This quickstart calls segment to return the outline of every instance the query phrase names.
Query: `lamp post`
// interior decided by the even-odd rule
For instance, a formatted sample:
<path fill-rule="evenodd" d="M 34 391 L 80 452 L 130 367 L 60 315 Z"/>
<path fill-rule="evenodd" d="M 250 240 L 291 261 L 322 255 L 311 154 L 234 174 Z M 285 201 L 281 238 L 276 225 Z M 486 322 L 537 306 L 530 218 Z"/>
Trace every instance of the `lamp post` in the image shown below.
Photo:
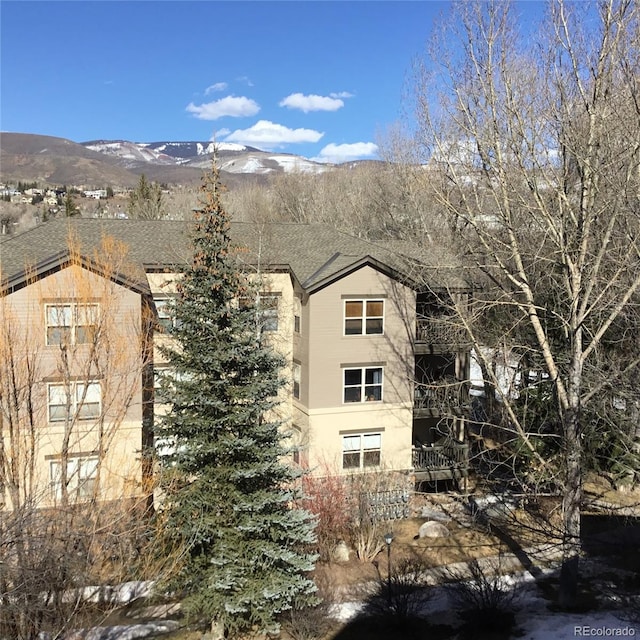
<path fill-rule="evenodd" d="M 387 573 L 387 600 L 389 611 L 391 611 L 392 604 L 391 589 L 391 566 L 390 562 L 391 552 L 391 544 L 394 537 L 391 531 L 384 535 L 384 540 L 387 546 L 387 558 L 388 562 Z"/>

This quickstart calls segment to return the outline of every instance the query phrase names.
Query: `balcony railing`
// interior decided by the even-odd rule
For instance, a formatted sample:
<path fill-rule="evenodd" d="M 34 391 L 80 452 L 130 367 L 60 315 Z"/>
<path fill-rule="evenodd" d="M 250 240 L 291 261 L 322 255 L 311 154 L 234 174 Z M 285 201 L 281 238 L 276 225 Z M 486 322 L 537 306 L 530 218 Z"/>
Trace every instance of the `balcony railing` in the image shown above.
<path fill-rule="evenodd" d="M 461 443 L 456 442 L 448 444 L 429 446 L 414 447 L 412 454 L 412 463 L 415 471 L 428 471 L 432 472 L 441 471 L 450 471 L 453 477 L 454 474 L 466 475 L 469 466 L 468 445 Z"/>
<path fill-rule="evenodd" d="M 451 412 L 458 413 L 467 402 L 467 384 L 451 378 L 444 378 L 441 380 L 428 384 L 416 384 L 414 395 L 414 411 L 429 410 L 434 411 L 440 414 L 445 414 Z"/>
<path fill-rule="evenodd" d="M 417 320 L 416 335 L 416 342 L 421 343 L 435 345 L 451 345 L 455 346 L 464 344 L 466 341 L 466 333 L 460 326 L 456 325 L 454 319 L 444 318 L 421 318 Z"/>

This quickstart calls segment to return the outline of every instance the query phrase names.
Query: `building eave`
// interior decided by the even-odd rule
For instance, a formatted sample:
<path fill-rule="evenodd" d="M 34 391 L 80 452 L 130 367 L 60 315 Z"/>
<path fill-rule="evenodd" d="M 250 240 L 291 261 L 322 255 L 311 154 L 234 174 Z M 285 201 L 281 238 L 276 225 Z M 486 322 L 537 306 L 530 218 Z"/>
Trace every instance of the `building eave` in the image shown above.
<path fill-rule="evenodd" d="M 32 267 L 26 267 L 20 271 L 10 276 L 0 284 L 0 296 L 7 296 L 31 284 L 75 264 L 102 277 L 106 277 L 106 271 L 100 263 L 86 256 L 73 254 L 68 249 L 53 254 Z M 121 272 L 109 273 L 109 279 L 116 283 L 142 295 L 149 295 L 150 291 L 147 281 L 135 279 Z"/>

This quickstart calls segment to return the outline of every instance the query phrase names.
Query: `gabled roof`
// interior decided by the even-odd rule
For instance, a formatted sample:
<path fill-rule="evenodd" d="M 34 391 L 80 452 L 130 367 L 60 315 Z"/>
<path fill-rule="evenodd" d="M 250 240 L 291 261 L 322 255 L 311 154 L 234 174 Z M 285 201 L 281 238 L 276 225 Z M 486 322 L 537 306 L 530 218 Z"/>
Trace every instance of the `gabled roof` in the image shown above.
<path fill-rule="evenodd" d="M 425 284 L 434 289 L 449 287 L 460 289 L 470 288 L 460 275 L 461 269 L 457 261 L 441 249 L 431 246 L 423 251 L 405 244 L 383 245 L 370 242 L 338 231 L 327 225 L 283 223 L 258 224 L 238 222 L 231 225 L 231 238 L 241 248 L 240 258 L 251 269 L 259 268 L 266 271 L 288 270 L 303 288 L 310 293 L 363 266 L 369 264 L 395 278 L 420 287 L 425 272 L 430 274 Z M 131 267 L 128 280 L 141 286 L 145 279 L 144 272 L 152 270 L 173 270 L 190 262 L 189 224 L 182 221 L 99 219 L 66 218 L 53 220 L 0 242 L 0 262 L 4 288 L 18 286 L 27 276 L 27 265 L 32 271 L 63 257 L 68 250 L 70 238 L 78 253 L 88 258 L 93 255 L 106 237 L 124 242 L 128 250 L 126 258 Z"/>

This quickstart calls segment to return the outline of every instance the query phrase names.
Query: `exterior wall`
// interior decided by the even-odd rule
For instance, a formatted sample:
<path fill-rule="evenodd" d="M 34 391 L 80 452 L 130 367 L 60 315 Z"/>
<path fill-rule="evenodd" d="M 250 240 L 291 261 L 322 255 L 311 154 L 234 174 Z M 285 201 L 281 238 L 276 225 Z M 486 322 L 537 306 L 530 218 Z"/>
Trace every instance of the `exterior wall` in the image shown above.
<path fill-rule="evenodd" d="M 294 293 L 294 287 L 289 273 L 265 273 L 260 276 L 259 294 L 267 296 L 272 294 L 278 298 L 278 332 L 263 332 L 263 339 L 279 353 L 284 359 L 284 368 L 283 375 L 287 381 L 280 391 L 279 396 L 280 403 L 276 409 L 277 414 L 274 418 L 282 422 L 286 430 L 289 430 L 293 421 L 292 392 L 293 343 L 294 327 L 294 312 L 299 309 L 300 304 Z M 172 296 L 176 292 L 175 283 L 179 275 L 174 273 L 148 273 L 147 275 L 152 295 L 156 300 Z M 162 366 L 166 361 L 157 347 L 161 345 L 169 345 L 171 338 L 157 331 L 154 337 L 154 352 L 153 361 L 156 366 Z M 167 405 L 156 404 L 155 410 L 157 415 L 161 415 L 167 409 Z"/>
<path fill-rule="evenodd" d="M 341 470 L 343 437 L 350 434 L 381 433 L 381 467 L 385 469 L 407 469 L 411 467 L 411 447 L 413 396 L 413 358 L 411 333 L 415 317 L 415 295 L 413 291 L 371 267 L 365 266 L 310 296 L 307 305 L 306 313 L 309 336 L 308 359 L 306 363 L 307 374 L 303 399 L 306 403 L 309 423 L 309 464 L 313 472 L 320 473 L 328 465 Z M 382 335 L 344 335 L 344 305 L 345 299 L 384 299 L 384 331 Z M 344 368 L 383 366 L 382 402 L 345 403 L 343 395 Z"/>
<path fill-rule="evenodd" d="M 280 404 L 277 408 L 277 419 L 281 420 L 287 429 L 291 426 L 293 409 L 292 405 L 293 347 L 295 297 L 294 290 L 290 275 L 286 273 L 267 273 L 260 277 L 261 284 L 259 289 L 261 294 L 275 294 L 278 298 L 278 332 L 263 333 L 264 341 L 284 358 L 284 368 L 283 375 L 287 382 L 281 389 L 279 393 Z"/>
<path fill-rule="evenodd" d="M 9 423 L 3 428 L 5 452 L 23 465 L 28 465 L 33 448 L 33 484 L 29 490 L 39 507 L 56 503 L 50 485 L 50 465 L 62 460 L 63 450 L 72 458 L 81 456 L 99 459 L 99 498 L 112 499 L 139 494 L 141 478 L 140 455 L 142 444 L 142 340 L 141 295 L 79 266 L 70 266 L 23 288 L 0 300 L 2 317 L 0 323 L 13 350 L 13 356 L 8 359 L 5 342 L 3 346 L 4 366 L 12 366 L 22 378 L 23 392 L 30 396 L 31 414 L 25 407 L 14 415 L 13 422 L 18 424 L 24 437 L 22 441 L 8 437 Z M 45 304 L 96 304 L 96 337 L 88 344 L 47 345 Z M 97 416 L 51 421 L 49 411 L 49 386 L 66 384 L 67 388 L 100 381 L 100 412 Z"/>
<path fill-rule="evenodd" d="M 180 274 L 165 272 L 151 272 L 146 274 L 152 296 L 154 300 L 173 297 L 176 291 L 176 281 Z M 153 353 L 153 361 L 154 365 L 163 365 L 164 359 L 157 346 L 166 344 L 168 341 L 168 337 L 159 332 L 155 332 L 153 342 L 154 346 Z"/>

